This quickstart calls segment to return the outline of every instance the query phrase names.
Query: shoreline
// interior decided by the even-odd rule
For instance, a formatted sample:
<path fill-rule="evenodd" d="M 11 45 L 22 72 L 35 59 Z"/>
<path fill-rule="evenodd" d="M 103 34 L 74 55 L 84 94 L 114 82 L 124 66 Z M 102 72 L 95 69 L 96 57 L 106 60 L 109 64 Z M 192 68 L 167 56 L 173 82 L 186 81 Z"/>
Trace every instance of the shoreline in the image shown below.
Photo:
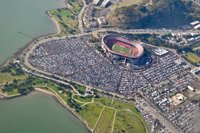
<path fill-rule="evenodd" d="M 71 113 L 74 116 L 80 120 L 80 121 L 85 127 L 88 131 L 90 133 L 92 133 L 92 129 L 89 127 L 88 126 L 87 122 L 78 115 L 72 108 L 68 106 L 66 102 L 55 92 L 52 91 L 54 90 L 48 89 L 44 89 L 36 87 L 34 90 L 35 91 L 32 91 L 26 95 L 17 94 L 15 95 L 8 96 L 2 93 L 0 93 L 0 101 L 3 100 L 11 100 L 17 98 L 19 98 L 25 96 L 30 96 L 30 95 L 35 93 L 37 92 L 42 94 L 47 95 L 55 99 L 57 103 L 61 105 L 63 108 L 68 110 L 70 114 Z"/>
<path fill-rule="evenodd" d="M 59 35 L 61 33 L 61 29 L 59 24 L 57 20 L 51 15 L 50 15 L 49 11 L 51 10 L 49 10 L 45 12 L 46 14 L 50 19 L 54 25 L 54 26 L 57 30 L 56 35 Z"/>
<path fill-rule="evenodd" d="M 11 57 L 7 59 L 4 63 L 0 64 L 0 68 L 1 67 L 8 64 L 11 60 L 19 58 L 20 59 L 27 58 L 25 57 L 28 50 L 29 51 L 35 45 L 37 45 L 37 43 L 43 40 L 45 40 L 49 38 L 58 37 L 58 36 L 61 32 L 61 28 L 58 22 L 49 12 L 51 10 L 47 10 L 46 12 L 45 10 L 46 15 L 48 16 L 50 20 L 53 24 L 56 30 L 56 32 L 44 34 L 45 35 L 40 35 L 35 37 L 28 42 L 23 47 L 18 49 Z M 87 121 L 86 121 L 83 119 L 81 117 L 78 113 L 76 113 L 74 109 L 70 107 L 69 106 L 60 96 L 59 94 L 50 89 L 35 88 L 35 90 L 24 96 L 27 96 L 32 94 L 35 92 L 43 93 L 44 94 L 52 97 L 60 104 L 71 113 L 81 121 L 86 128 L 87 128 L 88 132 L 93 132 L 93 128 L 92 130 L 88 125 Z M 2 98 L 3 100 L 7 100 L 16 98 L 20 97 L 19 98 L 23 96 L 23 95 L 11 96 L 5 96 L 0 94 L 0 100 L 2 95 L 3 96 Z M 66 37 L 68 36 L 64 35 L 58 38 Z M 104 92 L 104 91 L 97 89 L 98 90 Z M 24 61 L 23 59 L 22 61 Z"/>
<path fill-rule="evenodd" d="M 83 119 L 82 120 L 81 116 L 78 115 L 75 111 L 76 110 L 74 110 L 70 107 L 69 106 L 60 96 L 58 96 L 60 95 L 55 92 L 52 91 L 54 90 L 49 89 L 35 88 L 36 89 L 32 92 L 31 92 L 32 94 L 35 90 L 35 92 L 39 92 L 50 96 L 54 98 L 58 103 L 59 104 L 60 104 L 66 109 L 72 113 L 72 115 L 73 115 L 79 119 L 87 129 L 88 131 L 92 133 L 93 130 L 89 127 L 88 126 L 87 122 Z"/>
<path fill-rule="evenodd" d="M 44 40 L 48 38 L 56 37 L 61 33 L 61 29 L 59 24 L 54 17 L 50 15 L 49 11 L 48 9 L 45 13 L 49 18 L 50 20 L 53 24 L 56 30 L 56 32 L 44 34 L 45 35 L 40 35 L 31 40 L 25 44 L 26 45 L 20 48 L 9 58 L 1 64 L 0 63 L 0 67 L 7 65 L 11 60 L 19 58 L 20 59 L 22 59 L 27 52 L 32 46 L 37 44 L 37 42 Z M 50 92 L 53 90 L 47 90 L 39 88 L 35 88 L 35 90 L 27 95 L 30 95 L 31 93 L 38 92 L 51 96 L 60 104 L 71 113 L 81 121 L 86 128 L 87 128 L 88 132 L 92 132 L 92 129 L 89 127 L 88 126 L 87 122 L 78 115 L 74 110 L 69 107 L 66 103 L 57 93 L 53 92 Z M 24 96 L 19 94 L 11 96 L 7 96 L 3 94 L 0 94 L 0 99 L 3 100 L 7 100 L 16 98 Z M 64 37 L 66 36 L 61 36 Z"/>
<path fill-rule="evenodd" d="M 45 11 L 45 13 L 49 19 L 52 23 L 55 29 L 55 32 L 48 33 L 39 35 L 40 36 L 35 36 L 34 39 L 32 39 L 26 43 L 25 44 L 25 45 L 17 49 L 15 53 L 11 56 L 6 59 L 5 61 L 0 64 L 0 67 L 7 65 L 10 61 L 11 60 L 18 58 L 22 58 L 20 57 L 25 53 L 26 53 L 25 51 L 31 47 L 31 46 L 35 44 L 35 41 L 39 42 L 40 41 L 47 38 L 50 38 L 58 36 L 61 32 L 61 30 L 60 26 L 54 17 L 49 14 L 49 12 L 50 10 L 46 10 L 48 11 Z M 51 11 L 52 10 L 53 10 L 52 8 Z"/>

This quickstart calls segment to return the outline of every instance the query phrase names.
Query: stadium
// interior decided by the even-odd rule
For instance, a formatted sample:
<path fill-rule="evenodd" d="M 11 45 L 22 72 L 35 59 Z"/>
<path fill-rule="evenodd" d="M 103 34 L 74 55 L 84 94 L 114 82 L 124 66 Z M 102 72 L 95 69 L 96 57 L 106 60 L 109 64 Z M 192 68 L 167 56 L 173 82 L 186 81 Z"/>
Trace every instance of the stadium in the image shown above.
<path fill-rule="evenodd" d="M 141 42 L 136 41 L 125 38 L 118 35 L 112 34 L 108 34 L 102 38 L 102 49 L 103 49 L 105 54 L 112 60 L 113 64 L 120 64 L 131 67 L 137 69 L 139 69 L 148 66 L 152 61 L 150 54 L 147 52 L 141 44 Z"/>
<path fill-rule="evenodd" d="M 107 52 L 111 53 L 115 55 L 118 55 L 129 58 L 138 58 L 142 56 L 144 51 L 143 47 L 142 46 L 139 42 L 133 41 L 131 41 L 129 40 L 116 35 L 107 35 L 103 37 L 102 42 L 102 43 L 104 50 L 109 51 Z"/>

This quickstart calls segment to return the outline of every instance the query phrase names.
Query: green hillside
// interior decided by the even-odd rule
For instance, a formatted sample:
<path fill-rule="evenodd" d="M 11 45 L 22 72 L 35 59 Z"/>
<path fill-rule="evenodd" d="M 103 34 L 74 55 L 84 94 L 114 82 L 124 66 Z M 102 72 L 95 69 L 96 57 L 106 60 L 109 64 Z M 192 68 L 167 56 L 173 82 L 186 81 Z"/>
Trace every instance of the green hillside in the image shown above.
<path fill-rule="evenodd" d="M 150 5 L 146 2 L 142 2 L 139 4 L 135 4 L 128 6 L 118 7 L 120 6 L 113 6 L 112 10 L 108 16 L 109 22 L 111 26 L 123 28 L 178 28 L 185 25 L 190 23 L 192 21 L 198 19 L 200 19 L 200 10 L 199 6 L 190 1 L 186 0 L 153 0 L 153 4 Z"/>

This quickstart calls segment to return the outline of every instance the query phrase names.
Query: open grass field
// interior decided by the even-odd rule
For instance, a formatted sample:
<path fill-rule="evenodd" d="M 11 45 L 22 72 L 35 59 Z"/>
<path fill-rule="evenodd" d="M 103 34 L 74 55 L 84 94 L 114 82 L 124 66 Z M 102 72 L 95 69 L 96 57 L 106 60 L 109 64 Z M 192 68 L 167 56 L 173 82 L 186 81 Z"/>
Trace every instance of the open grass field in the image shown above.
<path fill-rule="evenodd" d="M 89 96 L 83 97 L 85 96 L 74 95 L 73 98 L 81 102 L 91 102 L 93 97 L 94 96 Z"/>
<path fill-rule="evenodd" d="M 57 20 L 61 29 L 61 33 L 59 34 L 63 35 L 67 34 L 67 35 L 71 34 L 75 34 L 79 32 L 78 27 L 78 21 L 79 20 L 75 19 L 74 14 L 73 12 L 66 8 L 67 9 L 63 9 L 59 10 L 55 9 L 48 12 Z"/>
<path fill-rule="evenodd" d="M 70 83 L 80 94 L 77 96 L 70 86 L 58 84 L 55 82 L 41 78 L 28 75 L 24 73 L 24 74 L 17 76 L 13 76 L 15 73 L 14 68 L 13 71 L 2 73 L 0 73 L 0 92 L 2 91 L 1 88 L 2 88 L 5 89 L 5 85 L 3 88 L 3 84 L 8 82 L 15 85 L 10 86 L 8 90 L 12 91 L 6 91 L 4 90 L 4 94 L 8 95 L 8 96 L 22 93 L 18 90 L 23 89 L 27 90 L 30 86 L 45 89 L 57 94 L 61 97 L 63 101 L 65 101 L 68 106 L 72 109 L 87 123 L 88 127 L 95 131 L 93 133 L 111 133 L 112 131 L 117 132 L 123 132 L 121 131 L 127 132 L 146 133 L 145 123 L 143 122 L 143 118 L 137 110 L 132 102 L 122 101 L 115 99 L 115 97 L 109 94 L 103 93 L 95 90 L 93 95 L 84 97 L 85 92 L 87 87 L 74 83 Z M 20 79 L 17 81 L 13 82 L 14 79 Z"/>
<path fill-rule="evenodd" d="M 61 34 L 60 32 L 61 37 L 63 35 L 76 34 L 80 32 L 78 28 L 78 17 L 77 17 L 83 5 L 82 1 L 80 0 L 70 0 L 71 1 L 68 1 L 69 6 L 70 4 L 70 8 L 68 7 L 69 8 L 56 9 L 50 10 L 49 13 L 52 17 L 56 19 L 57 23 L 58 22 L 61 29 Z"/>
<path fill-rule="evenodd" d="M 12 83 L 14 79 L 15 81 L 15 79 L 18 80 L 25 80 L 27 77 L 27 75 L 14 76 L 10 73 L 0 73 L 0 94 L 2 92 L 3 86 L 5 83 Z M 8 96 L 16 94 L 18 94 L 18 93 L 17 89 L 13 89 L 12 91 L 6 92 L 6 93 Z"/>
<path fill-rule="evenodd" d="M 137 110 L 132 102 L 125 102 L 118 100 L 114 100 L 112 106 L 113 108 L 117 109 L 117 112 L 115 122 L 114 131 L 112 132 L 116 133 L 121 132 L 125 132 L 123 131 L 130 133 L 134 132 L 137 133 L 147 133 L 146 128 L 145 122 L 144 121 L 138 110 Z"/>
<path fill-rule="evenodd" d="M 94 133 L 111 133 L 112 129 L 112 126 L 114 118 L 115 110 L 107 107 L 105 107 L 97 124 L 95 128 Z"/>
<path fill-rule="evenodd" d="M 26 78 L 28 76 L 26 75 L 16 76 L 12 76 L 11 73 L 0 73 L 0 84 L 3 84 L 8 82 L 8 83 L 13 81 L 15 79 L 21 79 L 22 80 Z"/>
<path fill-rule="evenodd" d="M 79 113 L 82 117 L 83 119 L 87 121 L 89 127 L 93 129 L 95 125 L 95 123 L 96 123 L 99 116 L 103 108 L 104 107 L 100 104 L 96 103 L 92 103 L 85 105 Z"/>
<path fill-rule="evenodd" d="M 131 111 L 119 110 L 121 111 L 117 111 L 114 127 L 114 129 L 113 133 L 119 133 L 123 132 L 132 133 L 147 133 L 145 126 L 143 122 L 143 120 L 141 120 L 140 116 L 139 116 L 133 112 Z"/>
<path fill-rule="evenodd" d="M 111 7 L 116 8 L 129 6 L 135 4 L 136 5 L 140 4 L 144 2 L 148 2 L 150 0 L 126 0 L 126 2 L 123 1 L 119 2 Z"/>
<path fill-rule="evenodd" d="M 111 105 L 112 100 L 110 98 L 104 97 L 97 97 L 99 98 L 94 98 L 94 101 L 102 104 L 102 105 L 109 106 Z"/>
<path fill-rule="evenodd" d="M 112 48 L 113 51 L 120 53 L 130 54 L 131 50 L 131 49 L 117 44 L 114 44 Z"/>
<path fill-rule="evenodd" d="M 63 94 L 59 94 L 63 100 L 67 103 L 70 99 L 71 97 L 70 96 L 70 92 L 64 92 Z"/>
<path fill-rule="evenodd" d="M 193 63 L 200 63 L 200 57 L 197 55 L 193 53 L 190 52 L 185 54 L 185 58 L 189 61 Z"/>
<path fill-rule="evenodd" d="M 11 91 L 6 92 L 6 95 L 9 96 L 17 94 L 19 94 L 18 89 L 14 89 Z"/>
<path fill-rule="evenodd" d="M 139 113 L 132 102 L 123 102 L 119 100 L 114 100 L 112 106 L 114 108 L 119 110 L 124 109 L 128 109 L 136 113 L 136 114 L 140 114 Z"/>
<path fill-rule="evenodd" d="M 113 128 L 113 133 L 119 133 L 123 132 L 132 133 L 148 133 L 145 122 L 144 122 L 143 118 L 135 107 L 133 103 L 134 102 L 128 102 L 115 99 L 112 103 L 112 97 L 109 98 L 104 96 L 100 96 L 102 97 L 94 98 L 94 102 L 87 104 L 86 105 L 82 104 L 82 108 L 79 113 L 83 119 L 87 122 L 89 127 L 94 130 L 94 133 L 111 133 Z M 102 112 L 103 107 L 104 105 L 104 109 Z M 115 112 L 116 109 L 116 114 Z"/>

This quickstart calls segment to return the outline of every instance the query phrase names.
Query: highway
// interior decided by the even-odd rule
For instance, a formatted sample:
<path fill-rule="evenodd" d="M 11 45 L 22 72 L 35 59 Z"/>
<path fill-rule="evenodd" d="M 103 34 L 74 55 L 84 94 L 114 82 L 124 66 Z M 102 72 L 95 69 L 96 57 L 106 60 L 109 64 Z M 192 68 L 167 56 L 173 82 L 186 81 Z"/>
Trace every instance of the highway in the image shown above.
<path fill-rule="evenodd" d="M 179 30 L 163 29 L 133 29 L 127 30 L 123 29 L 111 28 L 107 28 L 105 29 L 101 29 L 95 30 L 101 32 L 105 32 L 107 31 L 120 33 L 127 34 L 162 34 L 160 35 L 165 34 L 170 34 L 168 33 L 180 35 L 185 35 L 193 33 L 200 33 L 200 30 Z"/>
<path fill-rule="evenodd" d="M 86 2 L 84 1 L 86 0 L 82 0 L 83 4 L 83 6 L 78 16 L 78 25 L 81 33 L 84 33 L 84 29 L 82 19 L 83 14 L 87 6 Z"/>
<path fill-rule="evenodd" d="M 122 34 L 158 34 L 162 35 L 169 34 L 184 35 L 188 35 L 192 33 L 196 33 L 200 34 L 200 30 L 178 30 L 162 29 L 135 29 L 127 30 L 123 29 L 111 28 L 102 28 L 100 29 L 96 29 L 92 31 L 88 32 L 84 32 L 79 34 L 74 35 L 70 35 L 67 37 L 79 37 L 85 35 L 89 35 L 93 33 L 91 32 L 114 32 Z"/>

